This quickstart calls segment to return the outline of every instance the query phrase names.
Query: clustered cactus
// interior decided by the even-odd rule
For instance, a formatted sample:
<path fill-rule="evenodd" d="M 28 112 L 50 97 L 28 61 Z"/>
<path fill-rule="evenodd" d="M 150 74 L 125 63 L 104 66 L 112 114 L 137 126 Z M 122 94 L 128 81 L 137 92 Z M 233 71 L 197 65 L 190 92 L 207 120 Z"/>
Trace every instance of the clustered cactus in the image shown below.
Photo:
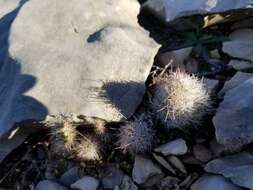
<path fill-rule="evenodd" d="M 141 114 L 140 116 L 136 118 L 132 121 L 130 121 L 120 127 L 118 136 L 118 140 L 117 144 L 118 144 L 120 149 L 124 152 L 128 152 L 132 154 L 143 153 L 144 153 L 151 150 L 154 137 L 153 123 L 150 117 L 146 114 Z"/>
<path fill-rule="evenodd" d="M 97 161 L 101 159 L 101 148 L 96 138 L 92 138 L 91 136 L 87 136 L 87 137 L 80 133 L 72 123 L 68 121 L 61 118 L 59 122 L 55 123 L 52 125 L 50 125 L 50 134 L 51 150 L 55 155 L 60 156 L 67 157 L 76 158 L 82 161 Z M 97 136 L 102 136 L 103 131 L 102 128 L 102 124 L 103 123 L 99 122 L 99 126 L 94 126 L 95 130 Z M 97 130 L 98 127 L 101 130 Z"/>
<path fill-rule="evenodd" d="M 154 84 L 151 90 L 151 109 L 158 120 L 162 121 L 168 128 L 177 127 L 181 128 L 190 124 L 199 125 L 203 116 L 211 110 L 209 94 L 202 81 L 195 77 L 181 71 L 175 71 L 168 74 L 163 73 L 154 79 Z M 64 156 L 74 154 L 76 158 L 86 161 L 96 161 L 100 160 L 104 148 L 101 144 L 106 144 L 107 140 L 111 136 L 105 133 L 107 130 L 105 126 L 106 122 L 97 118 L 85 118 L 86 124 L 87 126 L 92 125 L 96 135 L 84 135 L 77 131 L 77 130 L 70 122 L 66 121 L 61 122 L 51 128 L 51 146 L 54 153 Z M 133 155 L 150 151 L 154 140 L 154 132 L 152 119 L 149 113 L 145 112 L 128 121 L 119 128 L 116 145 L 125 153 L 127 152 Z M 89 128 L 85 128 L 86 132 Z"/>
<path fill-rule="evenodd" d="M 151 106 L 153 110 L 156 114 L 158 119 L 164 123 L 170 128 L 173 127 L 177 127 L 181 128 L 190 124 L 196 125 L 200 124 L 201 120 L 206 113 L 210 112 L 210 98 L 208 93 L 202 81 L 196 77 L 180 71 L 172 72 L 156 78 L 153 91 L 152 90 Z"/>

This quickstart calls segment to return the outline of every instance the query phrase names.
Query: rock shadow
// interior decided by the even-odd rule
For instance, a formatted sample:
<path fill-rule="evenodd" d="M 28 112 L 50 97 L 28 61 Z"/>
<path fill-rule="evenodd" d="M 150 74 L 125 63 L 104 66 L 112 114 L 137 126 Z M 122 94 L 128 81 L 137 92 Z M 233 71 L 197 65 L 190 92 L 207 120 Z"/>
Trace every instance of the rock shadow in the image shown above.
<path fill-rule="evenodd" d="M 102 100 L 102 101 L 112 105 L 125 117 L 123 118 L 130 118 L 132 115 L 136 110 L 141 103 L 142 102 L 142 98 L 145 93 L 145 83 L 130 81 L 124 81 L 118 82 L 115 81 L 111 82 L 104 82 L 103 86 L 102 87 L 97 89 L 93 89 L 96 93 L 98 97 L 95 98 L 98 100 Z"/>
<path fill-rule="evenodd" d="M 14 125 L 16 123 L 23 121 L 39 120 L 43 120 L 47 116 L 48 112 L 47 107 L 37 100 L 24 94 L 33 87 L 36 83 L 36 78 L 37 77 L 21 73 L 21 69 L 22 65 L 17 61 L 10 57 L 9 50 L 9 38 L 12 24 L 24 4 L 30 0 L 20 0 L 19 5 L 13 10 L 0 18 L 0 137 L 6 134 Z"/>

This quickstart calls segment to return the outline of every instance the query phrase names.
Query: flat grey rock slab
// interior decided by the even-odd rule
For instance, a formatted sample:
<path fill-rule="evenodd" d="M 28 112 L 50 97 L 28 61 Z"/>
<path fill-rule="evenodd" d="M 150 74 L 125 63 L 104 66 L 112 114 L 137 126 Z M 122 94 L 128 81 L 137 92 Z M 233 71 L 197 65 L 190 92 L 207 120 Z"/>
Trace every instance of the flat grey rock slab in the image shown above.
<path fill-rule="evenodd" d="M 8 13 L 9 13 L 18 7 L 18 6 L 21 1 L 22 0 L 0 0 L 0 19 L 5 15 Z"/>
<path fill-rule="evenodd" d="M 222 176 L 218 175 L 203 175 L 191 186 L 191 190 L 243 190 L 243 189 L 235 185 L 228 180 Z"/>
<path fill-rule="evenodd" d="M 30 0 L 1 18 L 0 23 L 0 29 L 5 31 L 0 33 L 0 116 L 0 136 L 10 129 L 14 123 L 29 119 L 42 120 L 48 115 L 68 115 L 73 114 L 99 118 L 109 121 L 119 121 L 124 118 L 129 118 L 135 111 L 142 100 L 145 90 L 145 83 L 153 63 L 153 59 L 159 47 L 149 36 L 148 32 L 143 29 L 138 25 L 137 18 L 139 11 L 139 3 L 134 0 L 76 0 L 72 1 L 66 0 Z"/>
<path fill-rule="evenodd" d="M 169 23 L 173 21 L 178 18 L 200 14 L 202 15 L 218 13 L 233 10 L 245 8 L 252 8 L 252 1 L 250 0 L 229 0 L 223 1 L 225 0 L 196 0 L 192 1 L 184 0 L 148 0 L 143 6 L 151 11 L 166 23 Z"/>
<path fill-rule="evenodd" d="M 231 60 L 228 65 L 229 66 L 230 66 L 236 70 L 241 71 L 249 71 L 253 69 L 253 62 L 249 61 L 235 60 L 236 59 L 232 60 Z"/>
<path fill-rule="evenodd" d="M 253 155 L 247 152 L 243 152 L 238 154 L 237 154 L 220 158 L 213 160 L 207 163 L 207 164 L 205 167 L 205 171 L 210 173 L 223 174 L 226 170 L 246 165 L 253 165 Z"/>
<path fill-rule="evenodd" d="M 250 42 L 253 40 L 253 29 L 240 29 L 242 30 L 238 30 L 232 33 L 231 33 L 229 37 L 231 41 L 224 42 L 222 50 L 226 53 L 233 57 L 240 58 L 246 60 L 253 61 L 253 49 Z"/>
<path fill-rule="evenodd" d="M 244 165 L 246 166 L 242 166 L 234 168 L 229 169 L 224 172 L 224 176 L 229 179 L 235 184 L 242 187 L 246 188 L 251 189 L 253 188 L 253 165 Z"/>
<path fill-rule="evenodd" d="M 228 91 L 225 96 L 223 102 L 221 102 L 213 119 L 213 123 L 215 127 L 216 131 L 215 132 L 218 143 L 223 145 L 229 150 L 233 151 L 238 150 L 249 144 L 253 142 L 253 116 L 252 118 L 253 112 L 253 77 L 238 86 Z"/>
<path fill-rule="evenodd" d="M 38 190 L 69 190 L 63 186 L 60 185 L 50 180 L 42 180 L 44 181 L 40 181 L 37 185 L 35 189 Z"/>
<path fill-rule="evenodd" d="M 249 153 L 245 152 L 230 156 L 228 156 L 221 158 L 216 159 L 211 161 L 206 165 L 205 170 L 206 171 L 210 173 L 220 174 L 232 181 L 233 183 L 245 188 L 252 189 L 253 187 L 253 155 Z"/>
<path fill-rule="evenodd" d="M 238 72 L 228 81 L 227 81 L 222 89 L 218 94 L 220 97 L 224 96 L 226 92 L 236 87 L 244 82 L 249 79 L 253 77 L 253 74 L 251 73 Z"/>

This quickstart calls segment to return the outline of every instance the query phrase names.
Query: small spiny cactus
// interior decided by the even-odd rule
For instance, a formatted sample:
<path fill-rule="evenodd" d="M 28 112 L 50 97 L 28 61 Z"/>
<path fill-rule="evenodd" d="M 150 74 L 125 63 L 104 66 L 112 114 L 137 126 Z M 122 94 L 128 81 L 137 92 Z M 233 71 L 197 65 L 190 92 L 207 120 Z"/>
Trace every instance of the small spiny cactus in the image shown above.
<path fill-rule="evenodd" d="M 132 154 L 143 153 L 147 152 L 151 150 L 154 137 L 153 123 L 150 117 L 145 114 L 141 114 L 138 118 L 136 118 L 132 121 L 130 121 L 120 127 L 118 136 L 118 140 L 117 144 L 118 144 L 120 149 L 124 152 L 128 152 Z"/>
<path fill-rule="evenodd" d="M 211 108 L 210 97 L 202 81 L 197 78 L 186 73 L 178 70 L 165 75 L 157 77 L 154 82 L 154 88 L 151 93 L 152 94 L 151 101 L 151 106 L 157 117 L 161 121 L 166 124 L 167 127 L 178 127 L 180 128 L 190 124 L 199 125 L 204 115 L 210 112 Z"/>

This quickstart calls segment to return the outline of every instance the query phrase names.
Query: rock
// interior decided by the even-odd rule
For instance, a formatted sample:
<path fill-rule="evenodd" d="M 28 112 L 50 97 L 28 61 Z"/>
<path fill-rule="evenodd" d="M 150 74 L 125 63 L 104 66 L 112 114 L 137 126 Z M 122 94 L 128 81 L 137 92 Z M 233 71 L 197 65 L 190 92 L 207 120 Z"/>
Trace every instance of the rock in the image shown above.
<path fill-rule="evenodd" d="M 193 48 L 191 47 L 187 47 L 189 48 L 185 48 L 177 50 L 167 52 L 158 54 L 157 57 L 159 62 L 159 66 L 164 67 L 168 65 L 168 64 L 172 64 L 172 67 L 175 68 L 180 68 L 178 69 L 183 70 L 185 69 L 185 65 L 184 63 L 187 58 L 189 58 L 190 54 L 191 53 Z"/>
<path fill-rule="evenodd" d="M 134 168 L 133 166 L 132 176 L 133 180 L 138 184 L 142 184 L 146 182 L 149 178 L 154 177 L 154 176 L 162 174 L 162 172 L 160 168 L 150 160 L 142 156 L 138 155 L 135 157 Z"/>
<path fill-rule="evenodd" d="M 185 141 L 182 139 L 178 139 L 174 140 L 162 145 L 155 149 L 155 151 L 161 153 L 165 156 L 172 155 L 183 155 L 187 153 L 188 149 L 188 148 Z"/>
<path fill-rule="evenodd" d="M 183 163 L 193 165 L 203 166 L 203 162 L 202 162 L 194 157 L 193 155 L 190 154 L 182 156 L 182 159 Z"/>
<path fill-rule="evenodd" d="M 215 50 L 210 51 L 210 58 L 219 60 L 221 57 L 219 51 L 220 50 L 215 49 Z"/>
<path fill-rule="evenodd" d="M 178 157 L 174 156 L 169 156 L 168 159 L 171 164 L 177 169 L 184 174 L 187 174 L 187 172 L 184 165 L 180 159 Z"/>
<path fill-rule="evenodd" d="M 198 179 L 191 187 L 191 190 L 241 190 L 243 189 L 233 184 L 229 181 L 224 178 L 223 176 L 215 175 L 204 175 Z"/>
<path fill-rule="evenodd" d="M 204 146 L 200 144 L 196 144 L 198 145 L 194 145 L 193 148 L 193 154 L 195 157 L 196 158 L 201 161 L 205 163 L 206 162 L 207 162 L 212 159 L 212 155 L 211 151 Z"/>
<path fill-rule="evenodd" d="M 221 0 L 208 0 L 210 1 L 202 0 L 197 0 L 193 2 L 190 2 L 186 0 L 175 1 L 173 0 L 149 0 L 145 3 L 143 8 L 147 9 L 156 15 L 166 23 L 169 23 L 175 20 L 175 19 L 187 16 L 197 15 L 199 14 L 204 15 L 225 12 L 232 10 L 247 8 L 252 8 L 251 1 L 249 0 L 237 0 L 236 3 L 232 0 L 225 1 Z"/>
<path fill-rule="evenodd" d="M 91 0 L 55 0 L 52 5 L 52 0 L 29 0 L 12 19 L 6 16 L 0 23 L 0 28 L 5 28 L 0 37 L 1 50 L 6 50 L 0 53 L 0 76 L 1 82 L 0 89 L 1 93 L 0 116 L 0 135 L 4 134 L 14 123 L 29 119 L 36 120 L 44 120 L 47 115 L 58 115 L 62 114 L 67 116 L 73 114 L 99 118 L 109 121 L 118 121 L 124 118 L 129 118 L 135 111 L 142 100 L 145 90 L 145 81 L 148 76 L 153 63 L 153 59 L 159 47 L 149 36 L 148 32 L 143 29 L 138 25 L 137 18 L 139 11 L 139 3 L 134 0 L 99 0 L 95 2 Z"/>
<path fill-rule="evenodd" d="M 141 185 L 142 188 L 147 189 L 151 188 L 159 184 L 162 179 L 164 178 L 164 174 L 162 173 L 163 174 L 156 175 L 149 178 L 146 182 Z"/>
<path fill-rule="evenodd" d="M 180 180 L 179 179 L 175 177 L 168 176 L 164 178 L 163 178 L 160 183 L 160 188 L 161 190 L 164 189 L 175 189 L 178 185 L 180 182 Z"/>
<path fill-rule="evenodd" d="M 67 188 L 65 188 L 65 187 L 58 184 L 52 181 L 48 180 L 42 180 L 44 181 L 40 181 L 37 185 L 35 189 L 38 190 L 67 190 Z"/>
<path fill-rule="evenodd" d="M 245 152 L 230 156 L 228 156 L 214 160 L 210 161 L 206 166 L 204 170 L 210 173 L 220 174 L 232 181 L 233 183 L 246 188 L 252 189 L 253 187 L 253 155 L 249 153 Z"/>
<path fill-rule="evenodd" d="M 59 182 L 64 185 L 67 186 L 69 186 L 78 180 L 80 177 L 78 173 L 78 167 L 73 167 L 71 168 L 64 173 L 60 178 Z"/>
<path fill-rule="evenodd" d="M 113 166 L 109 167 L 107 167 L 105 173 L 105 175 L 102 180 L 102 184 L 105 189 L 114 189 L 115 186 L 119 186 L 121 184 L 124 177 L 124 173 L 120 170 L 117 168 Z"/>
<path fill-rule="evenodd" d="M 217 142 L 216 138 L 213 138 L 210 142 L 210 149 L 213 155 L 217 157 L 221 156 L 221 155 L 226 153 L 226 151 L 227 151 L 225 147 Z"/>
<path fill-rule="evenodd" d="M 252 73 L 248 73 L 238 72 L 228 81 L 227 81 L 222 89 L 218 94 L 220 97 L 224 96 L 225 93 L 230 90 L 236 87 L 241 84 L 245 81 L 253 77 L 253 74 Z"/>
<path fill-rule="evenodd" d="M 239 58 L 251 61 L 253 61 L 253 49 L 250 42 L 253 40 L 253 29 L 241 29 L 243 30 L 238 30 L 232 33 L 229 37 L 231 40 L 223 43 L 223 51 L 233 57 Z"/>
<path fill-rule="evenodd" d="M 10 132 L 9 134 L 4 137 L 0 138 L 0 162 L 2 162 L 10 153 L 24 142 L 29 136 L 39 130 L 35 127 L 31 128 L 31 126 L 27 127 L 23 126 L 21 127 L 19 127 L 11 131 Z"/>
<path fill-rule="evenodd" d="M 6 0 L 1 0 L 0 3 L 0 19 L 4 16 L 12 11 L 16 8 L 17 8 L 19 4 L 22 1 L 20 0 L 12 0 L 4 1 Z"/>
<path fill-rule="evenodd" d="M 246 166 L 242 166 L 234 168 L 229 169 L 224 172 L 224 176 L 229 179 L 235 184 L 239 186 L 244 187 L 249 189 L 253 189 L 253 165 L 244 165 Z"/>
<path fill-rule="evenodd" d="M 204 77 L 203 82 L 204 84 L 207 89 L 208 93 L 213 94 L 215 94 L 217 90 L 219 83 L 219 81 L 217 80 L 205 78 Z"/>
<path fill-rule="evenodd" d="M 119 187 L 120 187 L 120 190 L 138 190 L 138 188 L 134 183 L 130 177 L 126 175 L 125 174 L 122 180 L 122 182 Z"/>
<path fill-rule="evenodd" d="M 253 28 L 253 18 L 249 18 L 247 19 L 241 20 L 235 23 L 231 26 L 231 29 L 234 30 L 249 28 Z"/>
<path fill-rule="evenodd" d="M 247 165 L 253 165 L 253 155 L 249 153 L 245 152 L 241 152 L 243 153 L 235 154 L 237 155 L 228 156 L 216 159 L 209 162 L 205 167 L 205 171 L 210 173 L 223 174 L 226 170 L 237 167 Z"/>
<path fill-rule="evenodd" d="M 85 176 L 83 177 L 71 185 L 72 190 L 73 189 L 84 190 L 97 190 L 99 183 L 100 182 L 96 179 L 92 177 L 88 176 Z"/>
<path fill-rule="evenodd" d="M 252 69 L 253 69 L 253 62 L 238 60 L 231 60 L 228 65 L 232 67 L 236 70 L 241 71 L 246 71 Z"/>
<path fill-rule="evenodd" d="M 154 153 L 152 154 L 153 156 L 160 165 L 161 165 L 173 174 L 176 175 L 176 173 L 172 166 L 162 157 Z"/>
<path fill-rule="evenodd" d="M 223 102 L 219 106 L 217 110 L 216 114 L 213 119 L 213 123 L 215 127 L 216 138 L 218 143 L 224 145 L 228 149 L 232 151 L 240 149 L 244 146 L 251 143 L 253 140 L 253 116 L 252 118 L 253 110 L 253 77 L 238 86 L 228 91 L 225 96 Z"/>
<path fill-rule="evenodd" d="M 189 188 L 193 183 L 195 181 L 199 178 L 199 174 L 197 173 L 193 173 L 189 175 L 180 183 L 180 187 L 182 187 Z"/>

